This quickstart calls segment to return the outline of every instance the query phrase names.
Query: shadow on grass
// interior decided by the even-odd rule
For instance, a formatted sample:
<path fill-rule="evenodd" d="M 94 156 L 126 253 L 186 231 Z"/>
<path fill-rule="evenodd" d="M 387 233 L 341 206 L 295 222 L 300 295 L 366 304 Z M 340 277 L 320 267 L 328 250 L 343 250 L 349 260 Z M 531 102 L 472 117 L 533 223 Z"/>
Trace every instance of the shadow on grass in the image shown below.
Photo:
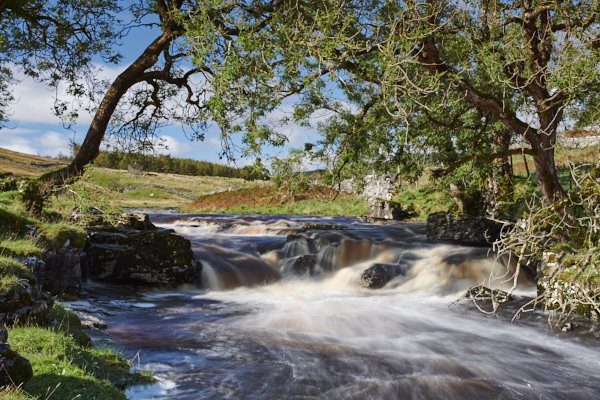
<path fill-rule="evenodd" d="M 115 399 L 126 399 L 125 394 L 113 386 L 106 380 L 78 378 L 78 377 L 63 376 L 59 374 L 54 374 L 46 373 L 35 376 L 25 385 L 24 390 L 35 398 L 63 400 L 79 399 L 83 400 L 88 399 L 108 400 Z"/>

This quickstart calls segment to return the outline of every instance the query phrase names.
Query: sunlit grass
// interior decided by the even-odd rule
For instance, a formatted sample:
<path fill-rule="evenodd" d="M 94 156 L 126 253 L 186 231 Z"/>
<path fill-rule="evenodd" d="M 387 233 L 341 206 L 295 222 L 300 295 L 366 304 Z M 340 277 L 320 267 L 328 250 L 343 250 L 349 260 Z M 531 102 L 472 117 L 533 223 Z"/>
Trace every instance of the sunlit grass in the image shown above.
<path fill-rule="evenodd" d="M 9 329 L 9 339 L 11 348 L 30 361 L 33 368 L 34 376 L 22 389 L 22 395 L 28 394 L 39 399 L 89 399 L 100 400 L 125 399 L 124 389 L 129 386 L 149 383 L 154 380 L 146 373 L 129 372 L 132 364 L 112 349 L 91 347 L 88 338 L 81 332 L 78 320 L 74 313 L 66 310 L 60 305 L 56 305 L 50 316 L 56 320 L 55 328 L 49 328 L 36 326 L 14 327 Z M 19 397 L 25 399 L 30 397 Z"/>

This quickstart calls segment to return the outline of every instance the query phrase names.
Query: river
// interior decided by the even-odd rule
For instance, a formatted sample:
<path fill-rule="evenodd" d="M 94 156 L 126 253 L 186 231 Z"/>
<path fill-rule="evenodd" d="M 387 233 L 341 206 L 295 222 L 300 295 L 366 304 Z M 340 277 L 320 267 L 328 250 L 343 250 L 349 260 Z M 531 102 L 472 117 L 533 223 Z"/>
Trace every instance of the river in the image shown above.
<path fill-rule="evenodd" d="M 519 280 L 514 300 L 495 316 L 476 311 L 471 301 L 458 301 L 469 287 L 480 283 L 505 290 L 513 286 L 510 267 L 492 260 L 486 249 L 426 242 L 423 224 L 394 223 L 372 224 L 353 217 L 306 217 L 262 215 L 198 215 L 163 212 L 149 215 L 155 225 L 173 230 L 191 240 L 196 257 L 203 262 L 203 288 L 180 288 L 176 290 L 142 290 L 86 284 L 84 299 L 102 312 L 109 329 L 95 336 L 96 343 L 108 343 L 125 353 L 138 368 L 153 370 L 161 383 L 128 390 L 129 399 L 559 399 L 600 399 L 596 381 L 600 374 L 600 349 L 596 331 L 585 326 L 570 334 L 550 330 L 543 312 L 532 312 L 511 323 L 515 310 L 535 293 L 535 287 L 525 279 Z M 362 273 L 373 264 L 399 265 L 403 273 L 378 290 L 361 287 Z M 303 255 L 313 262 L 296 263 Z"/>

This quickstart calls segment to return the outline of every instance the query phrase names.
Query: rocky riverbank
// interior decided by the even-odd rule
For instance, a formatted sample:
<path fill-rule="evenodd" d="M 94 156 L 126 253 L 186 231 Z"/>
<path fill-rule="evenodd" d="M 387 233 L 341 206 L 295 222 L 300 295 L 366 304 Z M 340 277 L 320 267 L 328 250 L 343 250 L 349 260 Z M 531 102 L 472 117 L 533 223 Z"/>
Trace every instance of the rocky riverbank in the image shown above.
<path fill-rule="evenodd" d="M 74 215 L 73 222 L 88 225 L 84 248 L 72 246 L 68 241 L 63 248 L 46 250 L 39 255 L 4 257 L 1 264 L 3 275 L 9 273 L 15 277 L 13 283 L 0 292 L 0 322 L 10 326 L 31 324 L 42 327 L 51 327 L 58 322 L 50 316 L 55 297 L 71 299 L 80 295 L 83 281 L 90 280 L 119 284 L 174 287 L 185 284 L 200 284 L 202 264 L 195 260 L 189 241 L 169 230 L 159 229 L 150 222 L 145 214 L 126 213 L 110 217 L 110 224 L 97 215 L 92 218 Z M 0 361 L 4 367 L 0 376 L 0 386 L 13 384 L 24 385 L 32 377 L 31 363 L 16 352 L 7 342 L 8 332 L 0 328 Z M 101 320 L 93 321 L 84 318 L 83 327 L 104 328 Z M 82 327 L 78 320 L 76 326 Z"/>

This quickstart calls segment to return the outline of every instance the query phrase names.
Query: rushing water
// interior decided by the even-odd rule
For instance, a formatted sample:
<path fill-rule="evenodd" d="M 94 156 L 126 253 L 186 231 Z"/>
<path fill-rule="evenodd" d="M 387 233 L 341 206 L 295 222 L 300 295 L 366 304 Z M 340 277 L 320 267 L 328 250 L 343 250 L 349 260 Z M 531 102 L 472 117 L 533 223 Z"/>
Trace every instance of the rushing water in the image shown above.
<path fill-rule="evenodd" d="M 165 380 L 159 385 L 129 391 L 131 399 L 589 399 L 600 398 L 596 383 L 600 372 L 600 350 L 595 333 L 563 335 L 549 330 L 542 314 L 533 313 L 511 325 L 511 317 L 520 304 L 516 300 L 504 314 L 491 316 L 477 312 L 468 301 L 453 303 L 471 286 L 479 284 L 507 289 L 513 285 L 511 268 L 488 257 L 487 249 L 426 243 L 423 224 L 366 224 L 355 218 L 337 217 L 243 216 L 224 215 L 184 215 L 167 213 L 150 215 L 156 225 L 175 230 L 192 241 L 196 257 L 203 262 L 203 281 L 206 287 L 172 291 L 135 291 L 88 284 L 88 298 L 105 313 L 109 336 L 104 338 L 132 358 L 137 366 L 151 370 Z M 359 282 L 364 270 L 376 263 L 401 265 L 404 273 L 380 289 L 365 289 Z M 309 255 L 315 262 L 311 276 L 292 274 L 297 258 Z M 523 299 L 536 290 L 523 278 L 516 289 Z"/>

